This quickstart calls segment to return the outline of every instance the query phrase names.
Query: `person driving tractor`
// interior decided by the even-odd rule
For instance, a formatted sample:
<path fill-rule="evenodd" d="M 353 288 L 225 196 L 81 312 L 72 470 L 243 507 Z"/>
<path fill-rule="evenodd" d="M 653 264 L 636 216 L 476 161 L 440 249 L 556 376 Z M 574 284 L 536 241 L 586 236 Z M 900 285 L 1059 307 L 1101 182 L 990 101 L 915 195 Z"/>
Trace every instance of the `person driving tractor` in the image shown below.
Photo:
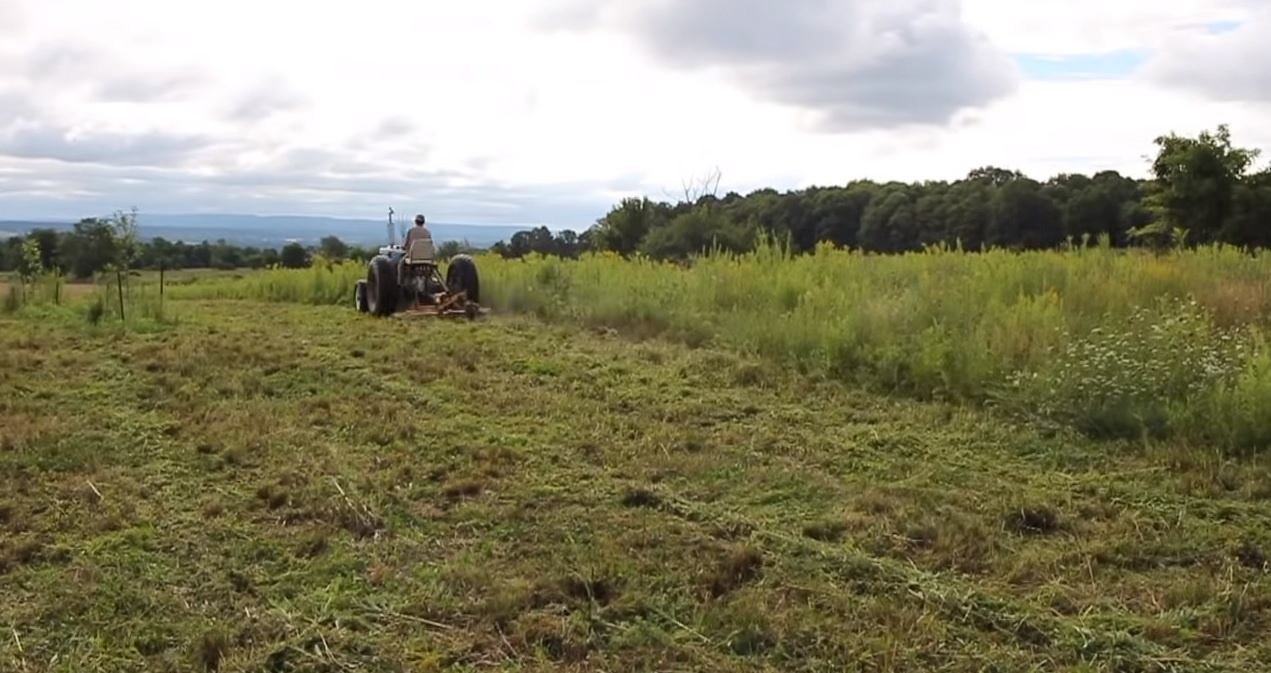
<path fill-rule="evenodd" d="M 405 260 L 409 255 L 410 250 L 413 243 L 420 240 L 431 240 L 431 233 L 425 225 L 426 222 L 424 214 L 417 214 L 414 219 L 414 226 L 407 232 L 403 242 L 402 248 L 407 253 L 398 261 L 397 268 L 397 273 L 399 282 L 403 282 L 404 266 Z"/>
<path fill-rule="evenodd" d="M 426 239 L 432 239 L 431 234 L 425 225 L 425 216 L 421 214 L 417 214 L 414 219 L 414 227 L 407 232 L 403 247 L 408 253 L 413 242 L 417 240 Z"/>

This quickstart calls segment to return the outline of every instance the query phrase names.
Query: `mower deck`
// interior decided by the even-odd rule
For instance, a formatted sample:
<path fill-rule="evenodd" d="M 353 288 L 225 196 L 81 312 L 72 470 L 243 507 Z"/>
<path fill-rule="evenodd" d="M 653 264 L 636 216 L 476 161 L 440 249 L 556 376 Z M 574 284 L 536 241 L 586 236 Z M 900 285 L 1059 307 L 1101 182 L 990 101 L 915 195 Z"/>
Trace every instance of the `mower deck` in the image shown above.
<path fill-rule="evenodd" d="M 462 292 L 454 294 L 446 295 L 442 294 L 435 297 L 437 303 L 427 304 L 414 303 L 395 313 L 400 318 L 446 317 L 474 319 L 489 312 L 488 308 L 482 307 L 475 303 L 467 301 L 466 293 Z"/>
<path fill-rule="evenodd" d="M 441 309 L 434 305 L 419 305 L 413 307 L 409 307 L 392 314 L 392 317 L 404 319 L 435 318 L 466 318 L 473 319 L 489 314 L 489 308 L 472 305 L 470 309 L 458 308 Z"/>

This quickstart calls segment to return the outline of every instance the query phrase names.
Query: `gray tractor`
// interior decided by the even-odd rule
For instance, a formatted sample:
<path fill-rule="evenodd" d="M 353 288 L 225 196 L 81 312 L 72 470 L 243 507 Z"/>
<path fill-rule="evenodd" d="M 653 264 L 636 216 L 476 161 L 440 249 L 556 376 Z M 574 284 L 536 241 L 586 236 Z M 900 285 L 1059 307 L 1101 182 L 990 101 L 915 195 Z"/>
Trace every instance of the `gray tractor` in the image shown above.
<path fill-rule="evenodd" d="M 458 317 L 476 318 L 487 311 L 480 306 L 480 286 L 475 262 L 469 254 L 457 254 L 450 259 L 443 279 L 436 257 L 436 248 L 431 238 L 415 240 L 408 251 L 394 240 L 392 213 L 389 209 L 389 244 L 379 248 L 378 254 L 369 261 L 366 278 L 356 281 L 355 301 L 358 311 L 378 316 L 400 315 L 404 317 L 417 316 Z"/>

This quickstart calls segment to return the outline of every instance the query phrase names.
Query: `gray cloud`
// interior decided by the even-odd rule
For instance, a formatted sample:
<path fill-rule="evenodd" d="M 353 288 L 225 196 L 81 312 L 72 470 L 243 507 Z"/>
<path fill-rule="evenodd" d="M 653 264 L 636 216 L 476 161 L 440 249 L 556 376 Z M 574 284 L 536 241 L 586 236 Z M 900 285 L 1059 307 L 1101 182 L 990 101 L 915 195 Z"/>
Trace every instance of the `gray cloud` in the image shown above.
<path fill-rule="evenodd" d="M 1271 70 L 1253 64 L 1271 62 L 1271 42 L 1265 38 L 1271 31 L 1271 10 L 1263 10 L 1232 31 L 1216 35 L 1204 34 L 1203 29 L 1192 35 L 1171 41 L 1169 48 L 1157 52 L 1145 63 L 1138 76 L 1158 85 L 1190 91 L 1219 102 L 1242 102 L 1271 103 Z"/>
<path fill-rule="evenodd" d="M 0 2 L 0 35 L 20 35 L 25 31 L 27 20 L 25 8 L 18 2 L 6 1 L 8 2 Z"/>
<path fill-rule="evenodd" d="M 80 131 L 54 116 L 43 96 L 52 90 L 87 102 L 164 100 L 203 87 L 205 72 L 169 63 L 146 63 L 140 71 L 98 43 L 48 41 L 0 60 L 0 212 L 7 218 L 78 218 L 137 206 L 143 213 L 228 212 L 380 217 L 390 204 L 400 212 L 426 212 L 434 221 L 585 227 L 609 209 L 609 199 L 591 197 L 612 184 L 584 184 L 522 188 L 483 178 L 478 166 L 456 165 L 443 170 L 416 169 L 429 150 L 419 141 L 418 128 L 408 117 L 387 117 L 371 122 L 362 136 L 337 149 L 293 148 L 266 164 L 243 170 L 237 160 L 247 151 L 277 151 L 281 142 L 247 140 L 247 135 L 222 139 L 168 132 L 124 133 Z M 251 124 L 281 113 L 304 109 L 310 102 L 278 77 L 238 83 L 242 88 L 212 104 L 223 121 Z M 396 163 L 380 164 L 359 160 L 359 144 L 376 151 L 387 147 Z M 631 192 L 645 191 L 632 183 Z"/>
<path fill-rule="evenodd" d="M 348 149 L 354 151 L 386 151 L 398 157 L 408 156 L 417 161 L 424 160 L 432 154 L 432 147 L 418 137 L 420 127 L 409 117 L 401 115 L 392 115 L 382 119 L 372 128 L 359 134 L 347 143 Z"/>
<path fill-rule="evenodd" d="M 203 70 L 190 67 L 174 66 L 142 70 L 130 69 L 122 65 L 106 51 L 98 47 L 75 44 L 46 43 L 37 46 L 28 53 L 15 73 L 34 88 L 56 88 L 83 87 L 92 101 L 147 103 L 174 99 L 208 84 L 209 77 Z"/>
<path fill-rule="evenodd" d="M 213 78 L 205 68 L 180 63 L 154 64 L 139 67 L 122 61 L 101 45 L 44 42 L 28 50 L 21 59 L 0 61 L 0 74 L 8 74 L 27 83 L 32 89 L 79 89 L 90 101 L 145 103 L 177 100 L 199 92 L 212 84 Z M 276 113 L 297 110 L 307 105 L 308 100 L 288 86 L 281 76 L 269 76 L 242 91 L 225 104 L 221 114 L 229 121 L 250 122 L 260 121 Z"/>
<path fill-rule="evenodd" d="M 45 43 L 37 46 L 29 52 L 23 60 L 24 66 L 21 73 L 28 79 L 41 83 L 51 80 L 82 79 L 86 70 L 91 69 L 102 55 L 99 51 L 80 45 L 69 45 Z"/>
<path fill-rule="evenodd" d="M 141 74 L 128 77 L 116 77 L 103 80 L 96 84 L 93 97 L 97 100 L 105 102 L 122 102 L 145 103 L 179 99 L 185 94 L 196 92 L 201 87 L 207 84 L 208 80 L 202 73 L 191 71 L 178 71 L 167 73 Z"/>
<path fill-rule="evenodd" d="M 869 0 L 814 0 L 786 3 L 769 0 L 650 0 L 640 3 L 582 2 L 558 5 L 538 20 L 539 26 L 550 30 L 584 31 L 606 26 L 630 34 L 658 61 L 681 70 L 717 70 L 762 100 L 804 109 L 816 113 L 818 131 L 834 133 L 917 125 L 947 126 L 964 109 L 980 107 L 1015 92 L 1019 76 L 1012 62 L 977 31 L 960 20 L 960 0 L 896 0 L 890 4 Z"/>
<path fill-rule="evenodd" d="M 394 116 L 382 120 L 371 136 L 377 141 L 392 141 L 406 138 L 414 134 L 418 129 L 417 125 L 410 119 L 400 116 Z"/>
<path fill-rule="evenodd" d="M 178 166 L 183 164 L 196 152 L 211 146 L 211 141 L 205 138 L 154 132 L 139 134 L 105 133 L 73 133 L 67 128 L 45 123 L 19 122 L 0 135 L 0 156 L 24 159 L 49 160 L 72 163 L 98 163 L 116 166 Z"/>
<path fill-rule="evenodd" d="M 288 112 L 304 108 L 309 102 L 307 98 L 292 89 L 278 77 L 271 77 L 244 92 L 227 107 L 225 114 L 228 120 L 238 122 L 256 122 L 261 121 L 277 113 Z"/>
<path fill-rule="evenodd" d="M 478 172 L 485 172 L 489 167 L 495 163 L 496 158 L 489 156 L 481 156 L 468 159 L 464 163 L 464 167 L 471 171 Z"/>
<path fill-rule="evenodd" d="M 55 163 L 0 156 L 0 173 L 8 178 L 0 182 L 0 210 L 8 218 L 39 217 L 78 217 L 137 206 L 144 213 L 211 212 L 252 212 L 262 214 L 308 214 L 380 218 L 388 205 L 402 212 L 426 212 L 434 221 L 449 222 L 587 227 L 610 208 L 609 200 L 590 196 L 613 184 L 582 184 L 524 188 L 486 179 L 469 170 L 394 169 L 350 159 L 341 153 L 318 149 L 302 149 L 282 155 L 274 163 L 250 170 L 220 171 L 198 176 L 192 169 L 151 166 L 122 167 L 88 163 Z M 626 187 L 632 192 L 643 191 L 634 181 Z"/>
<path fill-rule="evenodd" d="M 0 89 L 0 125 L 5 125 L 26 119 L 33 119 L 37 113 L 37 106 L 28 92 L 22 89 L 9 87 Z"/>

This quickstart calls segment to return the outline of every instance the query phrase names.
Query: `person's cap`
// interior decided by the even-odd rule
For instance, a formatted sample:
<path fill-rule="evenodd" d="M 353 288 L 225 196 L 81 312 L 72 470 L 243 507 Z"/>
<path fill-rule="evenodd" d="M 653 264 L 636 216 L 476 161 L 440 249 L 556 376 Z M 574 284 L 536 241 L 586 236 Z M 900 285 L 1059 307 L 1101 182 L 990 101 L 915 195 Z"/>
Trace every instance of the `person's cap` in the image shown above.
<path fill-rule="evenodd" d="M 414 224 L 425 224 L 425 217 L 421 214 L 417 214 L 414 219 Z"/>

